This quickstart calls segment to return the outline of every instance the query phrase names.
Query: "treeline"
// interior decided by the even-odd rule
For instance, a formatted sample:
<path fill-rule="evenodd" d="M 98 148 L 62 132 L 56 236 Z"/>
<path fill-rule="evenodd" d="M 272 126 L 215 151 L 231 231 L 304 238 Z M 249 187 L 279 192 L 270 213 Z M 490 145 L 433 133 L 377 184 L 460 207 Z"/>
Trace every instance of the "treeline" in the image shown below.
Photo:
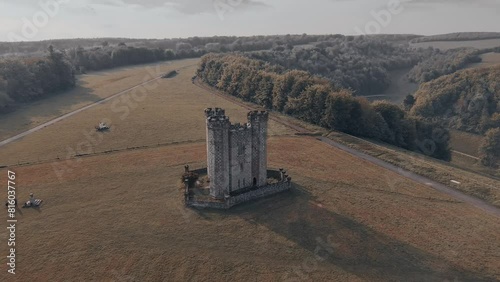
<path fill-rule="evenodd" d="M 500 127 L 500 66 L 486 68 L 480 68 L 464 70 L 440 78 L 421 85 L 419 89 L 415 94 L 416 99 L 411 111 L 413 114 L 429 120 L 436 120 L 447 127 L 472 133 L 484 135 L 489 129 Z"/>
<path fill-rule="evenodd" d="M 249 58 L 262 60 L 282 66 L 288 69 L 297 69 L 306 71 L 326 78 L 339 87 L 350 89 L 358 96 L 378 94 L 389 88 L 390 82 L 389 71 L 404 68 L 409 68 L 414 66 L 423 59 L 428 51 L 409 48 L 407 44 L 396 44 L 389 40 L 383 40 L 376 36 L 361 36 L 355 37 L 338 35 L 326 41 L 319 42 L 311 45 L 293 48 L 287 48 L 290 46 L 278 46 L 269 51 L 263 51 L 251 52 L 246 54 Z"/>
<path fill-rule="evenodd" d="M 495 39 L 500 38 L 500 32 L 460 32 L 458 33 L 454 33 L 438 35 L 421 37 L 416 38 L 410 41 L 412 43 L 428 42 L 441 41 L 467 41 L 478 40 Z"/>
<path fill-rule="evenodd" d="M 408 75 L 409 80 L 416 83 L 422 83 L 430 81 L 445 75 L 453 73 L 471 63 L 481 62 L 480 53 L 478 50 L 471 48 L 467 48 L 453 49 L 445 51 L 429 48 L 428 53 L 422 61 L 411 70 Z"/>
<path fill-rule="evenodd" d="M 187 44 L 196 51 L 203 50 L 211 52 L 205 49 L 215 46 L 222 52 L 229 51 L 251 51 L 269 49 L 275 45 L 286 44 L 297 45 L 328 40 L 336 35 L 309 35 L 305 34 L 295 35 L 286 35 L 260 36 L 225 36 L 203 37 L 176 38 L 168 39 L 141 39 L 119 38 L 94 38 L 66 39 L 26 42 L 0 42 L 0 55 L 13 54 L 41 54 L 51 45 L 60 50 L 67 50 L 80 47 L 87 49 L 91 49 L 97 47 L 102 47 L 103 43 L 116 46 L 123 44 L 133 47 L 142 47 L 152 49 L 170 49 L 175 50 L 179 44 Z M 395 36 L 385 36 L 389 40 L 406 39 L 414 37 L 394 35 Z"/>
<path fill-rule="evenodd" d="M 448 147 L 449 135 L 448 131 L 430 122 L 417 118 L 412 118 L 402 109 L 398 106 L 387 102 L 377 102 L 372 104 L 362 97 L 354 97 L 351 91 L 332 84 L 330 80 L 316 76 L 304 71 L 296 70 L 290 70 L 259 60 L 252 59 L 239 55 L 222 55 L 210 54 L 203 57 L 196 75 L 204 82 L 229 94 L 260 105 L 268 109 L 284 113 L 305 121 L 336 130 L 359 136 L 380 140 L 409 150 L 420 151 L 430 156 L 446 160 L 450 160 L 450 152 Z"/>
<path fill-rule="evenodd" d="M 479 149 L 481 163 L 485 166 L 496 168 L 500 165 L 500 126 L 495 128 L 489 129 L 486 133 L 482 143 Z"/>
<path fill-rule="evenodd" d="M 161 61 L 186 58 L 199 57 L 203 55 L 204 51 L 195 51 L 189 47 L 183 49 L 182 46 L 176 51 L 170 49 L 164 50 L 160 48 L 151 49 L 143 47 L 137 47 L 127 46 L 123 43 L 117 46 L 107 46 L 97 47 L 89 49 L 85 49 L 81 47 L 70 49 L 67 52 L 69 60 L 79 72 L 84 73 L 90 70 L 99 70 L 122 66 L 129 65 L 149 63 Z"/>
<path fill-rule="evenodd" d="M 42 55 L 50 45 L 59 50 L 66 50 L 78 48 L 91 49 L 97 47 L 102 47 L 104 43 L 110 46 L 114 46 L 125 44 L 132 47 L 154 49 L 168 49 L 175 50 L 179 44 L 186 44 L 195 51 L 216 52 L 239 51 L 244 52 L 260 50 L 268 50 L 276 46 L 298 46 L 316 42 L 320 42 L 329 41 L 343 35 L 330 34 L 326 35 L 288 34 L 286 35 L 258 36 L 228 36 L 198 37 L 163 39 L 141 39 L 119 38 L 92 38 L 66 39 L 26 42 L 0 42 L 0 56 L 17 55 Z M 419 36 L 416 35 L 396 35 L 369 35 L 368 37 L 400 44 L 408 44 L 408 41 Z M 355 38 L 351 36 L 348 38 Z"/>
<path fill-rule="evenodd" d="M 75 86 L 75 72 L 73 67 L 62 52 L 57 51 L 50 47 L 48 55 L 42 58 L 22 59 L 17 58 L 4 60 L 0 61 L 0 112 L 8 111 L 12 104 L 18 102 L 25 102 L 35 100 L 48 95 L 71 88 Z"/>

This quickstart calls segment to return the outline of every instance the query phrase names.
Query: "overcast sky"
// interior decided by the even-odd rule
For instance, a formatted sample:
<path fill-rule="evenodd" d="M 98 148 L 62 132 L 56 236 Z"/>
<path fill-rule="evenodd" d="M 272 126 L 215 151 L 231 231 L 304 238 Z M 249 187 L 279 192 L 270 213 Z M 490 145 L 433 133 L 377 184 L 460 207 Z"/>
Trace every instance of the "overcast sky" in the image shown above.
<path fill-rule="evenodd" d="M 223 35 L 257 35 L 280 34 L 329 34 L 388 33 L 435 34 L 465 31 L 500 31 L 500 0 L 401 0 L 399 8 L 397 4 L 398 0 L 309 0 L 305 1 L 291 0 L 90 0 L 0 0 L 0 41 L 37 40 L 63 38 L 92 37 L 164 38 Z M 51 3 L 48 8 L 43 8 L 41 3 Z"/>

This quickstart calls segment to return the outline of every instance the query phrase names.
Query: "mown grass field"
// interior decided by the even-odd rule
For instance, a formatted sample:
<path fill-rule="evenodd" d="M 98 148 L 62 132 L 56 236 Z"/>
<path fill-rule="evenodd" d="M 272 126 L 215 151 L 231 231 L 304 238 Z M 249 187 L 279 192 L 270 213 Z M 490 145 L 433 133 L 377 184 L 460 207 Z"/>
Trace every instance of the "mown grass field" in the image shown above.
<path fill-rule="evenodd" d="M 427 48 L 429 47 L 438 48 L 442 50 L 454 49 L 457 48 L 468 47 L 480 49 L 485 49 L 492 48 L 500 46 L 500 39 L 487 39 L 483 40 L 477 40 L 455 41 L 435 41 L 429 42 L 411 43 L 411 46 L 418 48 Z"/>
<path fill-rule="evenodd" d="M 450 130 L 450 145 L 453 149 L 472 156 L 476 157 L 480 156 L 478 151 L 481 144 L 483 140 L 483 136 L 472 134 L 466 132 L 455 130 Z"/>
<path fill-rule="evenodd" d="M 270 167 L 286 167 L 294 182 L 292 191 L 224 211 L 186 209 L 183 205 L 179 178 L 186 163 L 196 168 L 206 166 L 205 132 L 203 110 L 207 106 L 222 106 L 233 120 L 244 121 L 247 111 L 242 106 L 211 94 L 190 83 L 196 65 L 183 69 L 175 78 L 162 80 L 124 119 L 110 109 L 112 102 L 92 108 L 1 148 L 0 159 L 14 162 L 19 158 L 31 162 L 46 158 L 43 162 L 0 169 L 0 183 L 6 183 L 7 169 L 15 171 L 17 176 L 17 191 L 20 201 L 26 200 L 31 191 L 45 202 L 41 209 L 22 209 L 18 211 L 17 248 L 17 273 L 14 279 L 6 273 L 7 264 L 0 265 L 0 281 L 180 281 L 488 281 L 500 279 L 500 222 L 498 218 L 450 197 L 306 136 L 291 136 L 296 132 L 276 122 L 271 122 L 268 155 Z M 111 119 L 113 128 L 93 147 L 96 152 L 111 152 L 68 159 L 54 159 L 85 140 L 84 130 L 90 130 L 102 118 Z M 6 228 L 0 228 L 0 239 L 7 242 Z M 7 243 L 0 243 L 0 254 L 6 254 Z M 59 177 L 55 171 L 61 167 L 66 169 Z M 145 147 L 126 151 L 130 146 Z"/>

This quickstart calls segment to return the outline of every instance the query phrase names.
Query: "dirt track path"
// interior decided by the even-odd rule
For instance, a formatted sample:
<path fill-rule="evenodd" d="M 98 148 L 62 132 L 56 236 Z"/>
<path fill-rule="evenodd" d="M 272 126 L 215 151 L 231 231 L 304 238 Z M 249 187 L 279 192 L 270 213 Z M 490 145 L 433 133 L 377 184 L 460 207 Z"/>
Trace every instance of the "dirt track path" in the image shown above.
<path fill-rule="evenodd" d="M 33 133 L 53 124 L 79 113 L 88 109 L 104 103 L 116 97 L 124 94 L 132 90 L 157 80 L 161 78 L 161 76 L 147 81 L 112 95 L 108 97 L 86 106 L 76 110 L 63 115 L 40 125 L 24 132 L 7 139 L 0 142 L 0 147 L 4 146 L 17 140 Z"/>
<path fill-rule="evenodd" d="M 412 172 L 408 171 L 379 159 L 338 143 L 326 137 L 318 137 L 317 140 L 355 156 L 403 176 L 421 184 L 431 187 L 436 190 L 453 197 L 458 200 L 462 201 L 493 215 L 500 217 L 500 209 L 482 200 L 466 194 L 442 184 L 435 181 Z M 250 110 L 255 109 L 242 102 L 235 98 L 219 92 L 196 80 L 194 84 L 201 88 Z M 270 118 L 275 121 L 289 127 L 302 133 L 311 133 L 309 130 L 281 119 L 271 114 Z"/>

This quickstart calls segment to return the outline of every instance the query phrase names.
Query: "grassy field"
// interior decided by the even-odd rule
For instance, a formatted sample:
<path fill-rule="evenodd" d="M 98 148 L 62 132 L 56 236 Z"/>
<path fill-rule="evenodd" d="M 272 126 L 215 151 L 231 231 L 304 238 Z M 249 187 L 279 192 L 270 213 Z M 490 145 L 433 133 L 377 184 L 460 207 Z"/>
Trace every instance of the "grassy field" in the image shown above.
<path fill-rule="evenodd" d="M 472 156 L 477 157 L 479 156 L 478 150 L 483 140 L 482 136 L 456 130 L 450 130 L 450 138 L 451 136 L 450 143 L 453 149 Z"/>
<path fill-rule="evenodd" d="M 1 148 L 0 155 L 0 165 L 27 163 L 57 159 L 62 159 L 79 154 L 88 154 L 137 147 L 188 141 L 198 141 L 205 138 L 205 123 L 204 108 L 209 107 L 223 107 L 234 122 L 246 122 L 246 112 L 239 106 L 213 95 L 208 95 L 190 82 L 197 65 L 195 60 L 185 60 L 173 64 L 177 69 L 183 68 L 175 78 L 161 79 L 145 87 L 145 96 L 138 91 L 129 93 L 66 119 L 23 138 L 21 142 L 11 143 Z M 274 122 L 270 122 L 269 135 L 293 134 L 295 131 Z M 120 80 L 116 85 L 108 87 L 108 92 L 101 93 L 102 97 L 108 95 L 129 87 L 133 84 Z M 112 125 L 110 132 L 102 133 L 96 133 L 94 128 L 102 119 Z M 14 112 L 14 116 L 5 117 L 11 124 L 20 124 L 25 117 Z M 140 76 L 143 70 L 139 68 L 136 76 Z M 5 129 L 7 136 L 9 131 Z"/>
<path fill-rule="evenodd" d="M 482 62 L 478 63 L 471 64 L 466 68 L 472 68 L 487 67 L 491 67 L 500 64 L 500 53 L 490 52 L 491 53 L 486 53 L 479 56 L 482 58 Z"/>
<path fill-rule="evenodd" d="M 500 225 L 498 219 L 443 195 L 425 186 L 417 184 L 307 137 L 275 137 L 270 139 L 270 166 L 287 167 L 295 182 L 294 191 L 235 208 L 227 212 L 183 208 L 179 180 L 185 162 L 199 168 L 205 164 L 205 146 L 204 142 L 177 145 L 81 158 L 80 168 L 66 175 L 61 182 L 54 177 L 50 163 L 12 168 L 18 176 L 19 198 L 26 199 L 30 190 L 46 201 L 41 210 L 23 210 L 18 216 L 18 279 L 24 281 L 34 279 L 41 281 L 81 281 L 96 280 L 119 281 L 206 280 L 229 281 L 253 280 L 282 281 L 288 279 L 354 281 L 438 281 L 499 279 Z M 315 259 L 315 249 L 330 246 L 319 253 L 324 260 Z M 2 264 L 0 277 L 6 278 L 6 266 Z M 6 239 L 6 231 L 2 227 L 0 237 Z"/>
<path fill-rule="evenodd" d="M 33 103 L 23 105 L 13 113 L 0 115 L 0 141 L 5 139 L 62 115 L 110 96 L 125 89 L 129 88 L 153 77 L 172 70 L 196 64 L 197 59 L 184 60 L 128 67 L 111 70 L 96 72 L 90 74 L 77 76 L 77 87 L 70 91 L 52 96 Z"/>
<path fill-rule="evenodd" d="M 500 170 L 486 167 L 481 164 L 479 158 L 480 157 L 479 150 L 484 138 L 482 136 L 456 130 L 450 130 L 450 145 L 453 150 L 452 155 L 452 164 L 462 168 L 465 168 L 472 171 L 495 177 L 500 178 Z"/>
<path fill-rule="evenodd" d="M 197 169 L 206 165 L 205 131 L 203 109 L 208 106 L 222 106 L 233 120 L 244 121 L 247 110 L 240 105 L 209 93 L 190 83 L 195 67 L 188 62 L 175 78 L 160 80 L 157 88 L 150 90 L 144 100 L 135 102 L 123 119 L 124 111 L 114 112 L 111 108 L 113 101 L 92 108 L 1 148 L 0 160 L 14 164 L 18 159 L 41 163 L 9 166 L 17 175 L 17 196 L 24 201 L 31 191 L 45 202 L 41 209 L 23 209 L 18 211 L 17 244 L 17 281 L 37 280 L 42 281 L 181 281 L 447 281 L 489 281 L 500 278 L 500 220 L 481 210 L 336 149 L 308 136 L 293 136 L 296 131 L 271 120 L 268 156 L 270 167 L 286 167 L 294 183 L 292 191 L 225 211 L 186 209 L 182 203 L 182 191 L 179 178 L 186 163 Z M 65 159 L 69 147 L 78 153 L 79 144 L 86 140 L 85 131 L 91 132 L 96 122 L 104 118 L 111 120 L 112 129 L 93 142 L 91 155 Z M 14 281 L 6 272 L 6 264 L 0 265 L 0 281 Z M 0 183 L 6 183 L 7 168 L 1 168 Z M 0 238 L 6 242 L 7 230 L 0 227 Z M 1 243 L 0 253 L 5 255 L 7 244 Z"/>
<path fill-rule="evenodd" d="M 435 41 L 429 42 L 411 43 L 411 46 L 417 48 L 426 48 L 430 47 L 437 48 L 444 50 L 459 48 L 468 47 L 480 49 L 485 49 L 492 48 L 500 46 L 500 39 L 486 39 L 484 40 L 477 40 L 455 41 Z"/>
<path fill-rule="evenodd" d="M 458 159 L 450 163 L 427 157 L 423 155 L 385 144 L 377 144 L 339 132 L 332 132 L 327 136 L 333 140 L 397 166 L 434 180 L 476 197 L 480 198 L 498 207 L 500 207 L 500 170 L 490 170 L 478 166 L 477 162 L 456 154 L 452 156 Z M 458 185 L 451 183 L 452 180 L 460 182 Z"/>

